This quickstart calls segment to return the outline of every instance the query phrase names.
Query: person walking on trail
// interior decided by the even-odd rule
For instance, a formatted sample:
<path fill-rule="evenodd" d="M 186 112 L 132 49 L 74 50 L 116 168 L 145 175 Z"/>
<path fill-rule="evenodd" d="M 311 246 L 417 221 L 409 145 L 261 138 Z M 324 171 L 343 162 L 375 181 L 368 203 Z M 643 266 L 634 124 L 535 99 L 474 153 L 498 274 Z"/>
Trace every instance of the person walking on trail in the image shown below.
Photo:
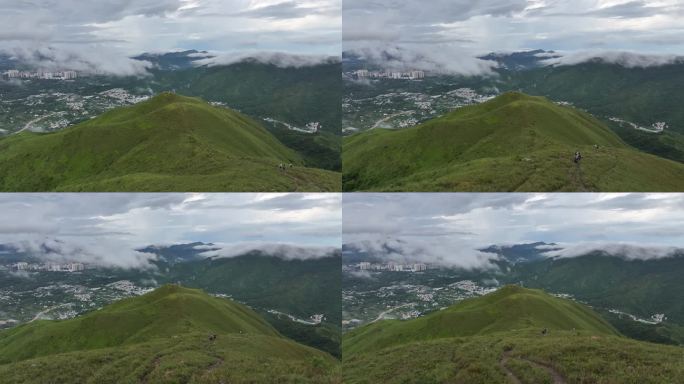
<path fill-rule="evenodd" d="M 580 152 L 578 150 L 577 152 L 575 152 L 574 161 L 576 164 L 580 164 L 579 163 L 582 158 L 582 156 Z"/>

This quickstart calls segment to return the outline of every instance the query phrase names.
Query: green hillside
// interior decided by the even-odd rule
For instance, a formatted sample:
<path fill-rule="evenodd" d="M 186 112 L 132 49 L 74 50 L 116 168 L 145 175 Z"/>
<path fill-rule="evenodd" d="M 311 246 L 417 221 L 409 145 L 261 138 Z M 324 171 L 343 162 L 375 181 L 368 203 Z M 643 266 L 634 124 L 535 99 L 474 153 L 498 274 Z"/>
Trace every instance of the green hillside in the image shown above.
<path fill-rule="evenodd" d="M 588 114 L 572 108 L 555 104 L 541 97 L 533 97 L 518 93 L 506 93 L 483 104 L 460 108 L 442 117 L 412 128 L 397 130 L 375 129 L 346 138 L 343 147 L 343 190 L 402 191 L 675 191 L 684 189 L 684 165 L 638 151 L 627 145 L 606 126 Z M 580 151 L 584 158 L 578 166 L 573 161 L 574 151 Z"/>
<path fill-rule="evenodd" d="M 286 260 L 281 257 L 266 255 L 256 251 L 242 256 L 230 258 L 211 258 L 193 262 L 177 264 L 169 270 L 166 281 L 180 281 L 187 286 L 192 286 L 212 292 L 226 292 L 236 299 L 258 308 L 273 309 L 303 318 L 307 318 L 316 313 L 323 313 L 330 322 L 338 325 L 341 321 L 340 313 L 341 303 L 341 273 L 341 259 L 339 255 L 306 260 Z"/>
<path fill-rule="evenodd" d="M 33 383 L 56 382 L 184 382 L 213 383 L 227 380 L 231 382 L 270 382 L 266 377 L 277 378 L 284 382 L 334 382 L 335 360 L 329 355 L 285 338 L 249 308 L 231 301 L 209 296 L 201 291 L 168 285 L 142 296 L 123 300 L 99 310 L 73 319 L 61 321 L 36 321 L 0 333 L 0 382 L 22 382 Z M 215 340 L 210 340 L 209 335 L 216 335 Z M 53 371 L 59 371 L 57 378 Z"/>
<path fill-rule="evenodd" d="M 165 93 L 137 105 L 110 111 L 95 119 L 55 133 L 43 134 L 24 133 L 0 139 L 0 190 L 11 191 L 334 191 L 340 189 L 338 173 L 305 167 L 302 157 L 284 145 L 260 125 L 244 115 L 224 108 L 217 108 L 196 99 Z M 282 170 L 277 166 L 282 163 L 292 163 L 295 167 Z"/>
<path fill-rule="evenodd" d="M 684 81 L 684 67 L 681 63 L 645 68 L 628 68 L 595 60 L 575 65 L 552 66 L 523 71 L 500 71 L 501 87 L 570 102 L 607 121 L 609 117 L 617 117 L 647 127 L 656 122 L 665 122 L 669 125 L 665 132 L 657 134 L 640 131 L 627 126 L 621 127 L 617 124 L 609 124 L 616 133 L 629 144 L 646 152 L 678 161 L 684 163 L 684 112 L 680 106 Z"/>
<path fill-rule="evenodd" d="M 343 366 L 343 382 L 350 384 L 396 383 L 409 384 L 437 383 L 500 384 L 573 384 L 596 383 L 605 384 L 642 383 L 655 384 L 679 382 L 684 372 L 684 348 L 641 342 L 617 336 L 599 335 L 584 331 L 552 331 L 546 336 L 542 336 L 539 331 L 521 330 L 507 333 L 468 337 L 459 337 L 412 343 L 389 348 L 373 353 L 344 355 Z"/>
<path fill-rule="evenodd" d="M 589 331 L 598 334 L 614 335 L 618 334 L 607 322 L 587 308 L 572 301 L 556 298 L 540 291 L 521 288 L 517 286 L 507 286 L 480 298 L 465 300 L 449 308 L 410 321 L 388 320 L 373 323 L 354 330 L 345 335 L 343 341 L 343 354 L 364 353 L 411 342 L 453 337 L 473 336 L 528 328 L 539 329 L 570 330 L 577 329 Z"/>
<path fill-rule="evenodd" d="M 154 71 L 155 76 L 146 84 L 156 91 L 161 91 L 174 89 L 181 93 L 213 101 L 220 101 L 251 116 L 269 117 L 300 126 L 313 121 L 321 122 L 323 131 L 337 135 L 341 134 L 342 107 L 340 101 L 342 96 L 341 62 L 332 61 L 316 65 L 297 67 L 281 67 L 252 60 L 248 60 L 234 64 L 208 67 L 205 66 L 174 71 Z"/>
<path fill-rule="evenodd" d="M 464 301 L 445 310 L 407 321 L 390 320 L 374 323 L 352 331 L 343 337 L 343 379 L 345 383 L 613 383 L 633 382 L 646 383 L 672 382 L 684 373 L 684 349 L 680 348 L 631 340 L 621 336 L 597 314 L 584 305 L 547 295 L 541 291 L 508 286 L 488 295 Z"/>
<path fill-rule="evenodd" d="M 679 293 L 684 292 L 684 282 L 681 277 L 684 266 L 684 259 L 681 255 L 666 258 L 645 260 L 628 260 L 624 258 L 607 255 L 601 252 L 595 252 L 579 257 L 541 260 L 537 262 L 516 264 L 503 279 L 510 282 L 523 281 L 527 287 L 532 287 L 554 292 L 565 292 L 593 306 L 605 309 L 617 309 L 647 320 L 655 313 L 666 313 L 667 321 L 656 325 L 647 325 L 626 319 L 622 321 L 616 316 L 605 317 L 620 329 L 622 333 L 639 339 L 680 344 L 684 344 L 684 304 Z"/>
<path fill-rule="evenodd" d="M 340 255 L 306 260 L 286 260 L 280 257 L 265 255 L 258 252 L 253 252 L 243 256 L 228 258 L 205 259 L 177 264 L 171 267 L 164 279 L 169 282 L 180 281 L 185 285 L 200 288 L 210 292 L 220 292 L 229 294 L 232 298 L 248 304 L 260 313 L 268 320 L 283 334 L 301 343 L 315 347 L 336 356 L 340 355 L 341 293 L 341 259 Z M 314 314 L 323 314 L 326 318 L 321 324 L 313 326 L 296 323 L 283 316 L 278 316 L 265 312 L 269 310 L 275 310 L 306 320 Z"/>

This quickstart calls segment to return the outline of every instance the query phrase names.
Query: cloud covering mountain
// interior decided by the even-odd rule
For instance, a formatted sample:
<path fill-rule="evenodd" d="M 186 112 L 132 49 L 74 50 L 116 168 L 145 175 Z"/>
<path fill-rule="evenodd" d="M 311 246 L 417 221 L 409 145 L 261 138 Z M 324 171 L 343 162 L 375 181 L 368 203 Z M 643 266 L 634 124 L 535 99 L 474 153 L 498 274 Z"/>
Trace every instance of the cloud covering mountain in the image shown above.
<path fill-rule="evenodd" d="M 244 255 L 253 252 L 259 252 L 271 256 L 275 256 L 287 260 L 306 260 L 317 259 L 334 256 L 340 248 L 336 246 L 303 246 L 295 244 L 281 243 L 255 242 L 247 242 L 245 243 L 223 244 L 199 245 L 194 248 L 197 250 L 204 250 L 199 254 L 203 257 L 220 258 L 231 258 Z"/>

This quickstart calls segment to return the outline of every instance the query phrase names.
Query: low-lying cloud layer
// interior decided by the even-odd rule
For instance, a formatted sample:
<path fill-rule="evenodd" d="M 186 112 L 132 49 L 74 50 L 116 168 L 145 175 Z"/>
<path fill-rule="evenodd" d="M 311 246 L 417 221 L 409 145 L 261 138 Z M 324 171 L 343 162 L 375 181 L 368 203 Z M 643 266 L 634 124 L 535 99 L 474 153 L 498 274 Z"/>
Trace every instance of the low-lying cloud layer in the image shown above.
<path fill-rule="evenodd" d="M 476 57 L 474 53 L 467 54 L 457 47 L 445 44 L 437 46 L 406 45 L 400 46 L 387 46 L 379 50 L 375 47 L 369 46 L 353 49 L 348 52 L 356 55 L 365 60 L 386 69 L 403 71 L 416 70 L 422 70 L 434 74 L 450 74 L 468 76 L 480 76 L 495 75 L 493 69 L 497 67 L 497 63 L 493 61 L 482 60 Z"/>
<path fill-rule="evenodd" d="M 127 57 L 125 54 L 99 45 L 92 45 L 86 53 L 78 49 L 71 47 L 44 46 L 32 48 L 24 47 L 14 47 L 4 50 L 6 54 L 26 66 L 47 71 L 59 71 L 67 69 L 89 74 L 113 75 L 118 76 L 144 76 L 148 74 L 148 69 L 153 67 L 152 63 Z"/>
<path fill-rule="evenodd" d="M 204 245 L 196 246 L 195 249 L 202 251 L 199 255 L 203 257 L 220 258 L 231 258 L 245 255 L 253 252 L 257 252 L 272 256 L 279 257 L 288 260 L 304 260 L 317 259 L 335 256 L 340 247 L 326 246 L 302 246 L 294 244 L 280 243 L 265 243 L 249 242 L 247 243 L 221 244 Z"/>
<path fill-rule="evenodd" d="M 272 65 L 283 68 L 297 68 L 314 66 L 322 64 L 332 64 L 341 62 L 339 56 L 313 55 L 304 55 L 292 54 L 281 52 L 240 52 L 238 53 L 224 53 L 194 61 L 193 65 L 200 66 L 214 66 L 229 65 L 237 63 L 253 61 L 259 63 Z"/>
<path fill-rule="evenodd" d="M 401 239 L 392 237 L 364 240 L 352 243 L 352 247 L 359 251 L 378 256 L 384 260 L 400 263 L 423 263 L 447 267 L 455 267 L 470 270 L 488 270 L 497 268 L 493 261 L 498 260 L 499 256 L 493 253 L 485 252 L 469 247 L 464 247 L 463 243 L 457 240 L 446 237 L 435 239 L 407 236 L 402 236 Z"/>
<path fill-rule="evenodd" d="M 681 224 L 684 220 L 684 196 L 676 194 L 414 194 L 353 194 L 344 197 L 343 241 L 348 246 L 387 260 L 424 262 L 469 269 L 489 269 L 498 258 L 496 254 L 479 251 L 493 245 L 529 244 L 536 242 L 554 243 L 558 245 L 540 248 L 547 257 L 576 257 L 595 251 L 629 259 L 646 259 L 682 255 L 676 251 L 684 247 L 684 241 L 681 236 Z"/>
<path fill-rule="evenodd" d="M 586 52 L 579 52 L 571 53 L 554 58 L 544 60 L 542 64 L 553 66 L 559 66 L 574 65 L 589 62 L 595 62 L 618 65 L 627 68 L 640 68 L 657 67 L 667 65 L 680 64 L 684 63 L 684 56 L 670 55 L 646 54 L 642 54 L 631 52 L 614 52 L 610 51 L 604 52 L 596 52 L 588 51 Z"/>
<path fill-rule="evenodd" d="M 151 245 L 167 245 L 199 242 L 219 244 L 207 251 L 205 256 L 230 257 L 252 250 L 276 252 L 286 258 L 309 258 L 322 257 L 328 250 L 341 247 L 341 195 L 335 194 L 172 194 L 7 194 L 0 197 L 0 243 L 44 261 L 63 262 L 82 262 L 98 266 L 128 268 L 149 268 L 156 255 L 136 251 Z"/>
<path fill-rule="evenodd" d="M 4 244 L 13 248 L 18 252 L 26 254 L 45 262 L 62 263 L 71 263 L 78 262 L 110 268 L 120 268 L 149 269 L 155 267 L 151 262 L 157 258 L 153 254 L 144 253 L 122 246 L 119 242 L 94 238 L 83 238 L 76 241 L 66 238 L 47 237 L 43 239 L 35 238 L 28 238 L 24 240 L 14 241 Z"/>
<path fill-rule="evenodd" d="M 563 246 L 559 249 L 551 250 L 544 252 L 545 256 L 549 257 L 568 258 L 584 256 L 590 254 L 601 253 L 610 256 L 623 258 L 629 260 L 648 260 L 684 256 L 684 248 L 671 246 L 651 245 L 647 245 L 628 243 L 580 243 Z"/>

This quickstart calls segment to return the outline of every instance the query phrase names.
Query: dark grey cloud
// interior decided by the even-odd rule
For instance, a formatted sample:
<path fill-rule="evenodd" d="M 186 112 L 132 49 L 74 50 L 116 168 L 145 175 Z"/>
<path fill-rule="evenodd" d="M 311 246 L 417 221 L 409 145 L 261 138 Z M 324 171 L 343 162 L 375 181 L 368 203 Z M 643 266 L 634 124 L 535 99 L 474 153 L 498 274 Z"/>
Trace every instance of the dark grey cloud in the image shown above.
<path fill-rule="evenodd" d="M 309 8 L 303 7 L 298 1 L 283 1 L 283 2 L 261 6 L 248 10 L 236 13 L 236 15 L 259 18 L 278 19 L 282 19 L 301 18 L 314 12 Z"/>

